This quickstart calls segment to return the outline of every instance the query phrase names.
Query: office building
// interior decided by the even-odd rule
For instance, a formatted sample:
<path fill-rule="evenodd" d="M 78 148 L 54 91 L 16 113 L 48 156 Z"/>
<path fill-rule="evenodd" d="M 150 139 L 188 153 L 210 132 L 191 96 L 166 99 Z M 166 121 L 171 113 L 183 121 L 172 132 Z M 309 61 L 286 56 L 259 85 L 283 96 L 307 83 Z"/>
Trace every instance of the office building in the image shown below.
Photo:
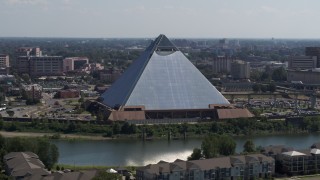
<path fill-rule="evenodd" d="M 9 74 L 9 55 L 4 54 L 0 54 L 0 75 L 5 75 Z"/>
<path fill-rule="evenodd" d="M 29 75 L 34 77 L 39 76 L 56 76 L 63 75 L 63 58 L 60 56 L 19 56 L 18 61 L 17 68 L 19 73 L 28 73 Z"/>
<path fill-rule="evenodd" d="M 4 54 L 0 54 L 0 68 L 8 68 L 9 66 L 9 55 Z"/>
<path fill-rule="evenodd" d="M 291 69 L 312 69 L 317 67 L 317 57 L 315 56 L 291 56 L 289 60 L 288 68 Z"/>
<path fill-rule="evenodd" d="M 21 48 L 17 48 L 16 51 L 16 55 L 17 57 L 22 56 L 42 56 L 42 52 L 40 48 L 36 47 L 37 48 L 31 47 L 19 47 Z"/>
<path fill-rule="evenodd" d="M 234 60 L 231 64 L 231 76 L 235 79 L 249 79 L 250 77 L 250 63 L 240 60 Z"/>
<path fill-rule="evenodd" d="M 320 47 L 306 47 L 305 50 L 305 55 L 308 56 L 316 56 L 317 58 L 317 63 L 316 67 L 319 68 L 320 68 Z"/>
<path fill-rule="evenodd" d="M 74 71 L 80 71 L 84 66 L 84 65 L 89 63 L 89 59 L 86 57 L 68 57 L 63 60 L 63 72 Z"/>
<path fill-rule="evenodd" d="M 231 69 L 231 58 L 223 56 L 221 56 L 214 58 L 212 61 L 212 68 L 214 69 L 212 69 L 214 73 L 230 73 Z"/>

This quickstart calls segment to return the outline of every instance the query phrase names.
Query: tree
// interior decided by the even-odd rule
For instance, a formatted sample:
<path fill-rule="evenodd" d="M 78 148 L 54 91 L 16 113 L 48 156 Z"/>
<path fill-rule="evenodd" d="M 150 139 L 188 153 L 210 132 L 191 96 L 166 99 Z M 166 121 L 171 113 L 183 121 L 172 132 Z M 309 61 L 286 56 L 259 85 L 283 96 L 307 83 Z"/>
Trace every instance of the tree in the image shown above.
<path fill-rule="evenodd" d="M 236 146 L 236 142 L 229 136 L 224 135 L 219 138 L 220 142 L 219 147 L 219 154 L 222 155 L 227 156 L 231 155 L 235 153 Z"/>
<path fill-rule="evenodd" d="M 255 152 L 256 150 L 254 142 L 251 140 L 247 140 L 244 145 L 243 148 L 244 148 L 243 152 Z"/>
<path fill-rule="evenodd" d="M 259 92 L 261 90 L 261 86 L 259 84 L 255 84 L 252 86 L 252 90 L 255 92 Z"/>
<path fill-rule="evenodd" d="M 11 117 L 13 117 L 15 113 L 13 112 L 15 111 L 9 110 L 5 112 L 7 112 L 7 114 Z"/>
<path fill-rule="evenodd" d="M 102 171 L 101 171 L 91 180 L 120 180 L 122 179 L 121 175 L 120 175 L 116 173 L 110 173 Z"/>
<path fill-rule="evenodd" d="M 272 83 L 271 85 L 270 83 L 268 88 L 271 93 L 272 91 L 272 93 L 276 91 L 276 85 Z"/>
<path fill-rule="evenodd" d="M 282 67 L 275 69 L 272 74 L 272 80 L 277 81 L 286 81 L 287 77 L 287 75 L 286 70 Z"/>
<path fill-rule="evenodd" d="M 120 123 L 114 123 L 112 128 L 113 134 L 119 134 L 121 132 L 121 128 L 119 124 Z"/>
<path fill-rule="evenodd" d="M 202 158 L 202 156 L 201 149 L 197 148 L 195 148 L 194 147 L 193 152 L 188 158 L 188 160 L 200 160 L 198 159 Z"/>
<path fill-rule="evenodd" d="M 206 137 L 205 138 L 201 144 L 201 148 L 203 157 L 207 158 L 211 158 L 216 157 L 220 155 L 222 155 L 226 156 L 231 155 L 235 153 L 236 144 L 234 140 L 231 137 L 223 135 L 210 135 Z"/>

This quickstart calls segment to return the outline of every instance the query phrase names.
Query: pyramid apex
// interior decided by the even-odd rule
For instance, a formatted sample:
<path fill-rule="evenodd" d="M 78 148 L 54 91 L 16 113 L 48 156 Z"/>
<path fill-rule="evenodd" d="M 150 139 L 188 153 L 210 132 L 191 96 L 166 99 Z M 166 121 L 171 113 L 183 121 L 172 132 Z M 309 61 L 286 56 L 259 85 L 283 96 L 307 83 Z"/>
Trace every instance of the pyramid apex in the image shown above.
<path fill-rule="evenodd" d="M 156 40 L 155 47 L 156 45 L 155 50 L 158 51 L 178 51 L 178 49 L 164 34 L 160 34 Z"/>

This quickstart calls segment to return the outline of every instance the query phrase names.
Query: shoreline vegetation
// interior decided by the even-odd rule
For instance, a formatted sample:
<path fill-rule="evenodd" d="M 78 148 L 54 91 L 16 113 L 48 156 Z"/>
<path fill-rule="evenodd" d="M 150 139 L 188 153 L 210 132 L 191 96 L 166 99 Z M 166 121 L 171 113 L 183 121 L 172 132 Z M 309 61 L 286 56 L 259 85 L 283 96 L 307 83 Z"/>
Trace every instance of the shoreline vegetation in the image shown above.
<path fill-rule="evenodd" d="M 296 123 L 290 123 L 283 119 L 271 120 L 264 118 L 250 118 L 232 119 L 220 121 L 204 122 L 190 124 L 182 123 L 184 124 L 139 125 L 118 122 L 106 125 L 74 123 L 72 122 L 65 123 L 38 121 L 28 122 L 6 121 L 0 120 L 0 134 L 5 137 L 45 137 L 49 139 L 82 140 L 104 140 L 125 139 L 148 140 L 167 139 L 171 140 L 193 138 L 203 138 L 209 134 L 216 134 L 234 136 L 270 135 L 291 134 L 297 134 L 319 132 L 320 128 L 320 116 L 313 116 L 311 117 L 301 117 Z"/>

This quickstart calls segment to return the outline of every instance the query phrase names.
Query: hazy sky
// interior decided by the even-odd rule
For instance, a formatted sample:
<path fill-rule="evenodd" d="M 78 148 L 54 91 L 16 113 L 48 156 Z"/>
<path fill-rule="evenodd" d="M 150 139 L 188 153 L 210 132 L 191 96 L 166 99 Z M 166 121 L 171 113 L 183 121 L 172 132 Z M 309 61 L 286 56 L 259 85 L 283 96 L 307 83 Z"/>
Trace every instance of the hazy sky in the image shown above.
<path fill-rule="evenodd" d="M 319 9 L 320 5 L 320 0 L 0 0 L 0 37 L 7 37 L 107 37 L 155 37 L 162 33 L 172 38 L 177 37 L 204 38 L 272 38 L 320 38 L 320 13 Z"/>

